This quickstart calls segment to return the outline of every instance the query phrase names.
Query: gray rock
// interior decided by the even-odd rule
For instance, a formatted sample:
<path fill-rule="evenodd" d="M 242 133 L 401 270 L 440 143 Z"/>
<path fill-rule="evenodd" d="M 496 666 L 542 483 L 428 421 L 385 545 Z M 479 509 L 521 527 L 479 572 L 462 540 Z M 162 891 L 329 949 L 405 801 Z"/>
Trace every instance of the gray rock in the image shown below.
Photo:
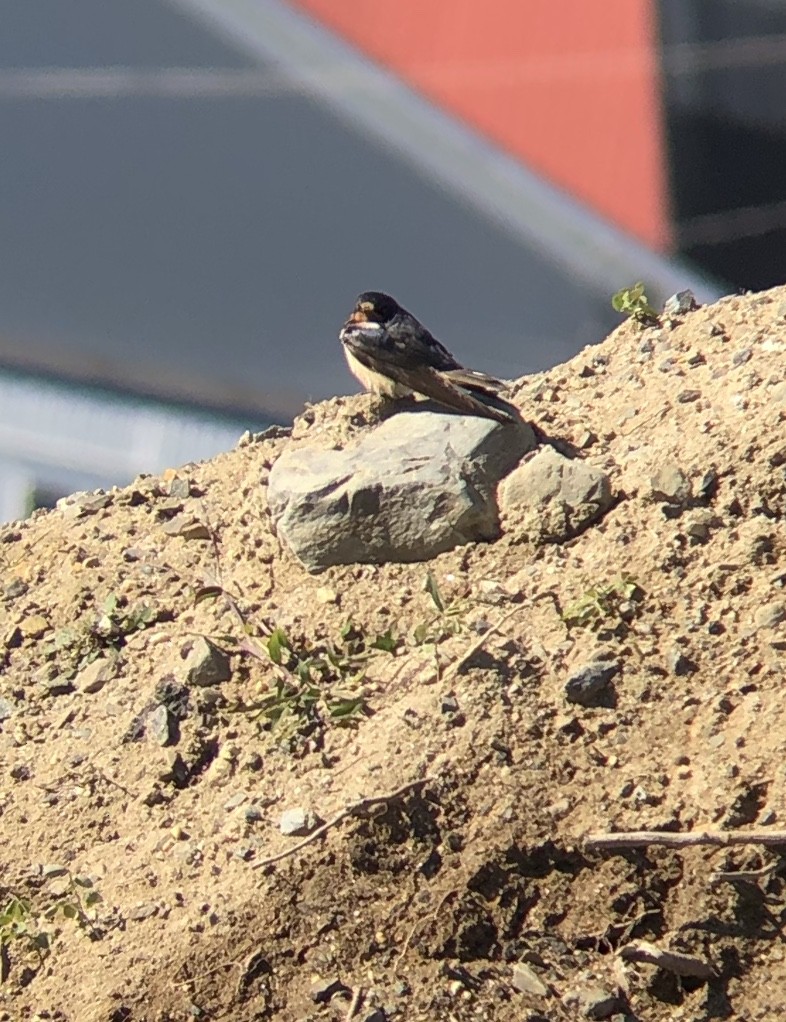
<path fill-rule="evenodd" d="M 0 697 L 0 722 L 4 721 L 12 716 L 14 712 L 14 705 L 8 700 L 3 697 Z"/>
<path fill-rule="evenodd" d="M 171 716 L 166 706 L 160 705 L 155 708 L 149 715 L 146 722 L 146 731 L 152 740 L 161 746 L 165 746 L 170 743 L 172 736 L 172 725 Z"/>
<path fill-rule="evenodd" d="M 432 411 L 427 409 L 398 413 L 342 451 L 311 447 L 286 450 L 275 463 L 269 475 L 268 505 L 279 535 L 308 569 L 315 572 L 334 564 L 424 561 L 461 544 L 491 540 L 500 535 L 495 485 L 537 443 L 529 424 L 502 425 L 484 419 Z"/>
<path fill-rule="evenodd" d="M 565 692 L 568 702 L 586 707 L 594 707 L 607 704 L 611 693 L 609 688 L 611 680 L 620 672 L 620 665 L 618 661 L 610 660 L 596 660 L 585 665 L 571 675 L 565 686 Z"/>
<path fill-rule="evenodd" d="M 566 992 L 563 997 L 563 1003 L 569 1008 L 577 1008 L 579 1013 L 584 1017 L 592 1019 L 606 1019 L 625 1008 L 619 997 L 599 985 L 593 984 L 585 987 L 577 987 Z"/>
<path fill-rule="evenodd" d="M 663 309 L 664 315 L 670 318 L 682 315 L 699 308 L 695 296 L 691 290 L 687 289 L 670 296 L 665 302 Z"/>
<path fill-rule="evenodd" d="M 514 512 L 523 517 L 524 529 L 533 540 L 556 541 L 577 535 L 604 514 L 614 504 L 610 481 L 606 474 L 583 461 L 567 459 L 549 445 L 515 468 L 501 484 L 499 494 L 500 508 L 510 515 Z"/>
<path fill-rule="evenodd" d="M 652 496 L 656 500 L 679 505 L 687 503 L 692 498 L 692 486 L 689 479 L 675 463 L 667 463 L 659 468 L 651 478 Z"/>
<path fill-rule="evenodd" d="M 229 661 L 225 654 L 205 638 L 199 637 L 191 643 L 185 657 L 186 683 L 203 687 L 219 684 L 228 680 L 231 676 Z"/>
<path fill-rule="evenodd" d="M 286 836 L 305 836 L 315 829 L 320 821 L 314 812 L 300 807 L 296 807 L 282 812 L 279 823 L 279 831 Z"/>
<path fill-rule="evenodd" d="M 511 984 L 517 991 L 543 997 L 548 996 L 549 989 L 535 972 L 527 964 L 519 963 L 514 966 Z"/>

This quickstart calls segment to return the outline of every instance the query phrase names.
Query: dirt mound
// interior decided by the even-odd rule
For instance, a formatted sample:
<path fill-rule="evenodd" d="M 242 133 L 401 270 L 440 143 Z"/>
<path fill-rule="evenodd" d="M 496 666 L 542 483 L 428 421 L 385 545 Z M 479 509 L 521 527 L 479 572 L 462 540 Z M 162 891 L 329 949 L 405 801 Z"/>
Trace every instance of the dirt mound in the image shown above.
<path fill-rule="evenodd" d="M 266 518 L 264 478 L 284 446 L 345 441 L 368 426 L 366 396 L 336 399 L 308 409 L 288 437 L 251 438 L 229 454 L 106 494 L 79 495 L 0 532 L 0 744 L 3 853 L 0 857 L 0 1019 L 126 1022 L 205 1019 L 522 1020 L 610 1017 L 652 1020 L 779 1017 L 786 981 L 781 932 L 786 899 L 778 845 L 591 848 L 590 833 L 646 830 L 668 835 L 784 826 L 786 581 L 785 288 L 732 298 L 645 330 L 631 322 L 566 365 L 519 383 L 514 400 L 548 439 L 609 473 L 619 500 L 605 518 L 568 543 L 534 545 L 509 511 L 498 543 L 463 547 L 423 564 L 337 568 L 310 577 L 279 544 Z M 660 967 L 642 961 L 642 941 L 685 955 Z"/>

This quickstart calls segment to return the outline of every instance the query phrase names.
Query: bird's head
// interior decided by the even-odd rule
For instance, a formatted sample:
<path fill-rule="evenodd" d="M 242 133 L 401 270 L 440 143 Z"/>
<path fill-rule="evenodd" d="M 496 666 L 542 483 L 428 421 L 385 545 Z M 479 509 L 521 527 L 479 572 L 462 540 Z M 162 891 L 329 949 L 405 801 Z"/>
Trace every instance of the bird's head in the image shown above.
<path fill-rule="evenodd" d="M 350 316 L 348 322 L 357 324 L 370 323 L 382 325 L 393 319 L 395 315 L 401 311 L 400 307 L 395 299 L 385 293 L 376 291 L 369 291 L 358 295 L 353 311 Z"/>

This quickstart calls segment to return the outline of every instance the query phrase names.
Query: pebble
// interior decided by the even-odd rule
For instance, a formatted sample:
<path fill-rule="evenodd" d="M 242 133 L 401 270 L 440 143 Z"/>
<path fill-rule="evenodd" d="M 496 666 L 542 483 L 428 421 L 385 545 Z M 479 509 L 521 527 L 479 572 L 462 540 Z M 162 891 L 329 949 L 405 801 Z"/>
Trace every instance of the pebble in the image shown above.
<path fill-rule="evenodd" d="M 608 693 L 610 681 L 621 671 L 620 662 L 613 660 L 596 660 L 585 665 L 574 672 L 565 684 L 565 694 L 568 702 L 586 707 L 592 707 L 601 705 Z"/>
<path fill-rule="evenodd" d="M 149 714 L 146 723 L 146 732 L 152 740 L 162 747 L 168 745 L 172 739 L 172 721 L 170 713 L 167 707 L 163 705 L 159 705 Z"/>
<path fill-rule="evenodd" d="M 165 535 L 180 537 L 189 540 L 204 540 L 210 538 L 210 532 L 205 524 L 189 514 L 180 514 L 163 524 L 162 529 Z"/>
<path fill-rule="evenodd" d="M 776 601 L 763 605 L 757 609 L 754 616 L 757 627 L 765 629 L 774 628 L 786 619 L 786 605 L 781 601 Z"/>
<path fill-rule="evenodd" d="M 663 308 L 663 314 L 667 317 L 677 317 L 698 309 L 699 305 L 696 300 L 695 296 L 691 290 L 686 289 L 670 296 L 665 302 Z"/>
<path fill-rule="evenodd" d="M 547 996 L 549 992 L 548 988 L 536 973 L 527 964 L 519 963 L 514 966 L 511 980 L 511 984 L 517 991 L 543 997 Z"/>
<path fill-rule="evenodd" d="M 301 807 L 295 807 L 282 812 L 279 823 L 279 831 L 286 836 L 306 836 L 317 827 L 319 821 L 315 813 Z"/>
<path fill-rule="evenodd" d="M 203 687 L 219 684 L 229 680 L 231 676 L 229 661 L 226 655 L 209 641 L 203 637 L 199 637 L 192 642 L 185 658 L 185 675 L 187 683 Z"/>
<path fill-rule="evenodd" d="M 618 996 L 599 985 L 594 984 L 584 987 L 573 988 L 563 995 L 563 1003 L 570 1008 L 576 1008 L 583 1017 L 593 1019 L 606 1019 L 620 1010 L 624 1007 Z"/>
<path fill-rule="evenodd" d="M 112 677 L 113 665 L 105 658 L 99 658 L 88 665 L 79 672 L 75 679 L 76 690 L 85 694 L 94 694 L 100 691 Z"/>
<path fill-rule="evenodd" d="M 50 624 L 42 615 L 33 614 L 24 618 L 17 624 L 23 635 L 28 638 L 39 638 L 52 628 Z"/>
<path fill-rule="evenodd" d="M 660 467 L 650 480 L 653 499 L 675 504 L 683 504 L 690 500 L 692 495 L 692 487 L 689 479 L 677 464 L 670 462 Z"/>

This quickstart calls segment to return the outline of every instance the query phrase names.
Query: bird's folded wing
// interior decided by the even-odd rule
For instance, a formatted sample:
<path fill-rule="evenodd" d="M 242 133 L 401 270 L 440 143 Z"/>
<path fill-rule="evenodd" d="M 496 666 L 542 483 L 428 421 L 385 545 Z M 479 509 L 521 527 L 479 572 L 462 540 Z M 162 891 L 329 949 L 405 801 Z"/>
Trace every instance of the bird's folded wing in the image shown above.
<path fill-rule="evenodd" d="M 453 410 L 502 422 L 509 422 L 518 418 L 515 409 L 506 410 L 476 397 L 473 393 L 486 393 L 492 402 L 500 390 L 500 381 L 494 381 L 497 386 L 482 386 L 483 375 L 459 368 L 443 371 L 438 370 L 418 359 L 411 344 L 381 343 L 377 337 L 364 336 L 362 330 L 342 332 L 343 343 L 361 364 L 417 393 Z"/>

